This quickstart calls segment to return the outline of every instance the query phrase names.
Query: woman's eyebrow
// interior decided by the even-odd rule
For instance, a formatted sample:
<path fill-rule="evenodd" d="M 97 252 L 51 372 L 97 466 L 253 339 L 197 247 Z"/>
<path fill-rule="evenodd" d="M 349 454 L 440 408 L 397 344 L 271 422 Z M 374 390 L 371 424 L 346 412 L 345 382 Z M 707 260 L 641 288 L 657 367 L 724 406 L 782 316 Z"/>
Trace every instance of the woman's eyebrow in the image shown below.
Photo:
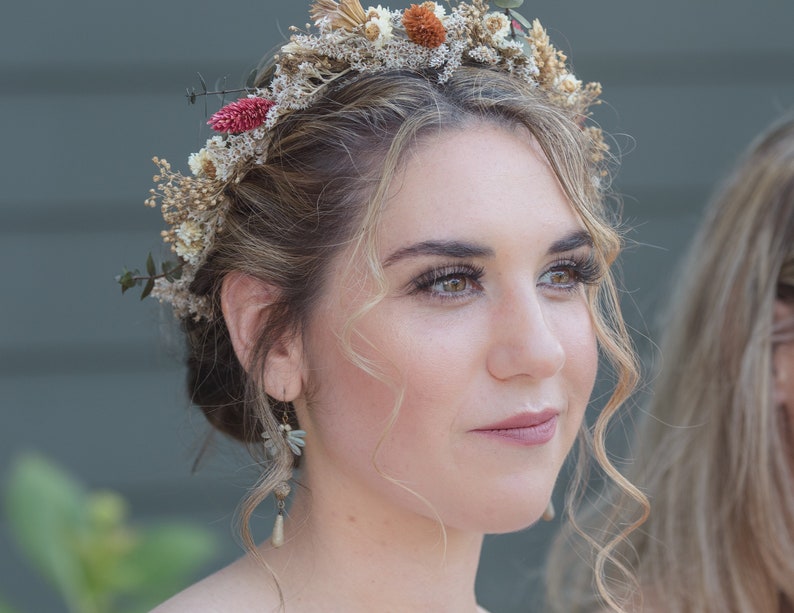
<path fill-rule="evenodd" d="M 547 250 L 547 255 L 552 255 L 575 250 L 581 247 L 593 247 L 593 240 L 590 234 L 584 230 L 577 230 L 552 243 Z"/>
<path fill-rule="evenodd" d="M 460 241 L 427 240 L 398 249 L 386 258 L 383 265 L 385 267 L 407 258 L 423 256 L 444 256 L 458 259 L 490 257 L 494 255 L 493 249 L 473 243 Z M 552 243 L 547 250 L 547 255 L 551 255 L 571 251 L 584 246 L 593 247 L 593 239 L 586 230 L 577 230 Z"/>
<path fill-rule="evenodd" d="M 483 257 L 491 257 L 495 254 L 491 248 L 467 242 L 459 241 L 427 240 L 398 249 L 386 258 L 383 265 L 385 267 L 407 258 L 421 256 L 443 256 L 460 259 Z"/>

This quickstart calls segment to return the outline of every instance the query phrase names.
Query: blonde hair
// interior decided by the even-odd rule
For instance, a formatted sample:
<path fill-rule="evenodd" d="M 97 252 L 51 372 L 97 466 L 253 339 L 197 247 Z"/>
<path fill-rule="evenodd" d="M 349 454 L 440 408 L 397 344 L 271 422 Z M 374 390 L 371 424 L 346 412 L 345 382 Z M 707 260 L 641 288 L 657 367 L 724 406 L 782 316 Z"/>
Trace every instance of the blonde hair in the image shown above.
<path fill-rule="evenodd" d="M 596 260 L 605 273 L 601 283 L 587 289 L 596 334 L 603 354 L 613 366 L 617 379 L 615 391 L 600 417 L 595 432 L 595 456 L 604 470 L 635 498 L 641 498 L 612 466 L 602 446 L 606 424 L 637 381 L 634 355 L 619 309 L 616 288 L 609 270 L 621 247 L 616 217 L 606 209 L 604 193 L 609 184 L 590 132 L 580 128 L 576 114 L 553 103 L 542 90 L 504 73 L 480 67 L 464 66 L 442 85 L 431 72 L 387 71 L 340 80 L 307 109 L 287 115 L 273 128 L 265 163 L 251 168 L 244 178 L 228 188 L 229 211 L 213 252 L 198 273 L 190 290 L 218 305 L 222 277 L 232 271 L 241 271 L 276 287 L 278 296 L 256 343 L 257 355 L 250 373 L 262 373 L 268 350 L 282 338 L 304 331 L 334 256 L 347 245 L 355 244 L 366 257 L 376 281 L 382 277 L 374 252 L 374 233 L 385 194 L 407 152 L 421 144 L 423 137 L 484 122 L 514 128 L 523 126 L 543 150 L 564 191 L 593 239 Z M 281 418 L 296 419 L 291 406 L 265 396 L 258 376 L 249 377 L 236 360 L 223 319 L 185 321 L 190 348 L 189 383 L 192 398 L 216 428 L 248 444 L 263 466 L 263 475 L 242 507 L 242 531 L 247 548 L 254 550 L 248 523 L 255 508 L 289 472 L 293 458 L 285 448 L 271 462 L 261 457 L 261 432 L 274 436 Z"/>
<path fill-rule="evenodd" d="M 633 441 L 634 464 L 628 475 L 651 497 L 652 512 L 646 524 L 615 550 L 618 558 L 635 569 L 650 610 L 677 613 L 774 613 L 794 607 L 794 469 L 790 460 L 790 434 L 772 397 L 773 305 L 781 283 L 791 284 L 794 255 L 794 117 L 769 129 L 753 146 L 710 205 L 687 258 L 678 271 L 676 294 L 669 308 L 662 347 L 663 367 L 647 410 Z M 588 592 L 588 570 L 579 563 L 572 573 L 579 603 L 570 602 L 566 611 L 591 610 L 594 599 Z M 590 514 L 591 526 L 605 526 L 616 519 L 610 513 L 596 510 Z M 642 595 L 626 588 L 624 598 L 632 610 L 641 610 Z"/>

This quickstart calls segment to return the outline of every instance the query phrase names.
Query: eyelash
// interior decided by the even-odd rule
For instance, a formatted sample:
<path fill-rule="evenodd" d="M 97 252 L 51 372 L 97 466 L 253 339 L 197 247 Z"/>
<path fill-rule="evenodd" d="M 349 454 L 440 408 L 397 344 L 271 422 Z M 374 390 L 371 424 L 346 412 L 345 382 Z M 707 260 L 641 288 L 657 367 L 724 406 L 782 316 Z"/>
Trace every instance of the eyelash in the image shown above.
<path fill-rule="evenodd" d="M 559 272 L 569 272 L 574 280 L 564 284 L 546 283 L 547 286 L 564 291 L 574 291 L 581 285 L 591 285 L 597 283 L 602 276 L 602 272 L 592 253 L 586 256 L 580 255 L 574 255 L 566 259 L 559 259 L 551 264 L 541 277 L 542 278 L 552 273 Z"/>
<path fill-rule="evenodd" d="M 479 282 L 484 273 L 484 267 L 471 264 L 455 264 L 432 268 L 414 279 L 411 284 L 410 293 L 414 294 L 427 293 L 444 300 L 454 300 L 468 297 L 474 292 L 480 292 L 482 288 Z M 449 292 L 433 291 L 433 286 L 444 281 L 450 281 L 456 278 L 460 278 L 466 281 L 469 286 L 465 290 L 458 292 Z M 471 287 L 472 283 L 475 287 Z"/>
<path fill-rule="evenodd" d="M 426 293 L 443 300 L 454 300 L 468 298 L 471 294 L 481 292 L 482 288 L 479 282 L 484 274 L 484 267 L 471 264 L 452 264 L 443 266 L 435 267 L 421 274 L 411 282 L 409 293 L 414 294 Z M 582 285 L 590 285 L 598 282 L 602 275 L 601 269 L 591 253 L 586 256 L 574 255 L 566 259 L 560 259 L 552 263 L 541 276 L 541 279 L 557 272 L 566 272 L 571 276 L 572 280 L 566 283 L 541 282 L 544 286 L 552 288 L 556 291 L 572 292 Z M 460 278 L 467 283 L 467 288 L 459 292 L 446 292 L 433 290 L 433 286 L 445 281 L 451 281 L 456 278 Z"/>

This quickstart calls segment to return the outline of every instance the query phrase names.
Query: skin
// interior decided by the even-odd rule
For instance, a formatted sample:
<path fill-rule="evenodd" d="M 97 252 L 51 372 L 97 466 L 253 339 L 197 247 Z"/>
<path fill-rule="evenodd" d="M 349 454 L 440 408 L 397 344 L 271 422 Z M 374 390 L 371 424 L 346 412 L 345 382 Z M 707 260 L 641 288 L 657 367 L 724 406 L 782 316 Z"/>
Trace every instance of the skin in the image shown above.
<path fill-rule="evenodd" d="M 519 530 L 538 520 L 547 504 L 561 466 L 579 430 L 598 367 L 596 341 L 580 275 L 591 249 L 581 224 L 537 146 L 522 132 L 510 132 L 490 124 L 439 134 L 409 156 L 387 202 L 377 234 L 377 248 L 387 285 L 385 297 L 362 314 L 376 289 L 363 261 L 351 250 L 342 253 L 333 266 L 323 296 L 303 338 L 293 339 L 269 357 L 264 381 L 269 392 L 293 401 L 307 439 L 300 481 L 285 527 L 286 544 L 277 550 L 264 543 L 259 552 L 277 574 L 289 612 L 320 611 L 384 611 L 478 612 L 473 586 L 484 533 Z M 278 605 L 278 597 L 262 568 L 249 555 L 167 603 L 159 611 L 261 611 Z M 224 285 L 224 312 L 243 364 L 270 289 L 240 274 Z M 526 444 L 488 429 L 504 419 L 544 410 L 543 443 Z M 354 314 L 353 348 L 378 374 L 374 376 L 350 361 L 339 340 Z M 395 389 L 405 392 L 395 413 Z"/>

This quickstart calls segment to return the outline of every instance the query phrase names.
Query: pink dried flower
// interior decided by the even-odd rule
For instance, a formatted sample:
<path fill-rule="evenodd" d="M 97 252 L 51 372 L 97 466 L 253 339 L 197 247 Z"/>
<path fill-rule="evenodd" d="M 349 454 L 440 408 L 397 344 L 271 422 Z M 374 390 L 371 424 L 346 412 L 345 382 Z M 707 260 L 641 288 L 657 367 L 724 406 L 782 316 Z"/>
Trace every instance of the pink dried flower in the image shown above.
<path fill-rule="evenodd" d="M 240 99 L 225 106 L 213 115 L 207 123 L 215 130 L 219 132 L 240 133 L 248 131 L 258 127 L 265 122 L 268 111 L 275 105 L 274 101 L 261 97 L 250 97 Z"/>

